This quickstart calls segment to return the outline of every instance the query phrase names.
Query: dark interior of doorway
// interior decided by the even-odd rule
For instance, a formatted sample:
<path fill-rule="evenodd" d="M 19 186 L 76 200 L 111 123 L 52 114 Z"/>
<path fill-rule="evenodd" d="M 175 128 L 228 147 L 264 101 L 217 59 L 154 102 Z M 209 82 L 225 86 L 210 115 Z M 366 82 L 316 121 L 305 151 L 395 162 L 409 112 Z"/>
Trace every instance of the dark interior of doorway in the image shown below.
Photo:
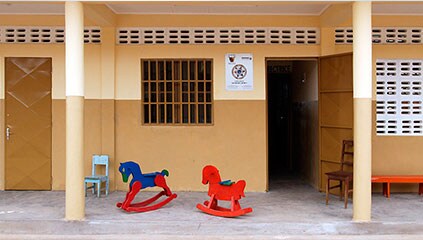
<path fill-rule="evenodd" d="M 273 185 L 283 180 L 301 179 L 317 187 L 318 161 L 318 112 L 317 89 L 317 79 L 318 73 L 316 60 L 267 60 L 267 90 L 268 112 L 268 154 L 269 188 L 271 191 Z"/>

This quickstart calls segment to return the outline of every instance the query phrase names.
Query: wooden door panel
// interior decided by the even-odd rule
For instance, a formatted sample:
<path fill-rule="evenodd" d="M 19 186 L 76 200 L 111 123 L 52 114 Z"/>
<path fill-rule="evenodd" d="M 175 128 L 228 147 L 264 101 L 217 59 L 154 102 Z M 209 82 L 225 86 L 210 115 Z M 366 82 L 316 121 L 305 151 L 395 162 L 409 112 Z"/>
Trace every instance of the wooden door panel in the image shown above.
<path fill-rule="evenodd" d="M 344 54 L 346 55 L 341 55 L 325 57 L 321 59 L 320 64 L 320 91 L 333 90 L 352 90 L 353 85 L 353 81 L 352 79 L 353 75 L 352 64 L 352 54 Z"/>
<path fill-rule="evenodd" d="M 6 125 L 10 130 L 12 134 L 6 142 L 6 189 L 23 190 L 51 190 L 51 66 L 51 58 L 6 58 L 5 65 L 6 70 L 5 72 L 6 94 L 5 101 Z"/>
<path fill-rule="evenodd" d="M 319 70 L 319 104 L 320 152 L 320 189 L 324 191 L 326 184 L 326 172 L 336 170 L 340 168 L 341 147 L 342 140 L 347 139 L 353 139 L 353 77 L 352 54 L 342 54 L 344 55 L 329 56 L 320 59 Z"/>
<path fill-rule="evenodd" d="M 321 106 L 321 124 L 323 125 L 349 127 L 351 128 L 353 125 L 352 119 L 353 107 L 353 99 L 352 92 L 339 92 L 337 93 L 329 93 L 321 94 L 321 100 L 320 98 Z"/>

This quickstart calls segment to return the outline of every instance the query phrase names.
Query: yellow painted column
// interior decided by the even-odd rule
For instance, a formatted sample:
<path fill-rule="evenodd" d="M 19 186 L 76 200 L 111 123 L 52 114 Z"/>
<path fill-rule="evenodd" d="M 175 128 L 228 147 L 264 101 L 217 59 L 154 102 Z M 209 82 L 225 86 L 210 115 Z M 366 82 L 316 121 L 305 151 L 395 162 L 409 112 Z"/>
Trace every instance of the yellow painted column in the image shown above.
<path fill-rule="evenodd" d="M 353 2 L 353 9 L 353 82 L 354 114 L 354 161 L 353 212 L 353 221 L 371 221 L 371 152 L 372 110 L 371 106 L 372 90 L 372 35 L 371 12 L 371 2 L 367 1 L 365 2 Z"/>
<path fill-rule="evenodd" d="M 81 2 L 66 1 L 65 5 L 66 63 L 66 217 L 67 220 L 83 220 L 85 216 L 84 170 L 83 158 L 84 150 L 84 91 L 84 45 L 83 32 L 84 28 L 83 21 L 83 6 Z"/>

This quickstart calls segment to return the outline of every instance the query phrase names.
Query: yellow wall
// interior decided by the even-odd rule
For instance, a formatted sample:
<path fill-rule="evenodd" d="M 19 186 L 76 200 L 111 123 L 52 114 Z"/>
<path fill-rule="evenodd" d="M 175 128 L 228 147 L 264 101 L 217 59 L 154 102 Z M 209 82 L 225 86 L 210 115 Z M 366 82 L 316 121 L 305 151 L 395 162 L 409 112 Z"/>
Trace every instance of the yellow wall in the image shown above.
<path fill-rule="evenodd" d="M 238 101 L 214 101 L 214 126 L 159 126 L 149 127 L 141 125 L 141 116 L 140 112 L 141 100 L 118 100 L 116 104 L 116 158 L 119 163 L 131 160 L 139 163 L 143 172 L 153 172 L 168 169 L 171 175 L 166 179 L 172 190 L 206 190 L 207 188 L 201 184 L 201 172 L 203 167 L 208 164 L 212 164 L 219 168 L 223 179 L 245 179 L 247 183 L 246 191 L 264 191 L 266 187 L 267 172 L 266 165 L 266 133 L 265 129 L 266 117 L 265 102 L 256 100 Z M 118 189 L 127 190 L 128 185 L 123 183 L 119 173 L 116 177 Z"/>
<path fill-rule="evenodd" d="M 117 27 L 176 27 L 180 26 L 193 27 L 219 27 L 274 26 L 321 27 L 321 45 L 314 46 L 236 45 L 201 45 L 171 46 L 167 45 L 135 46 L 114 45 L 115 27 L 103 28 L 103 43 L 99 45 L 85 44 L 86 115 L 85 164 L 85 174 L 90 172 L 91 154 L 102 152 L 112 155 L 112 168 L 116 171 L 118 162 L 128 160 L 139 160 L 146 171 L 155 171 L 168 167 L 170 171 L 169 184 L 176 190 L 202 190 L 206 188 L 199 183 L 200 168 L 207 163 L 214 163 L 220 168 L 223 176 L 246 179 L 248 191 L 264 191 L 267 187 L 267 134 L 265 60 L 271 57 L 315 57 L 343 53 L 352 51 L 352 45 L 334 45 L 334 26 L 351 26 L 351 16 L 339 13 L 350 11 L 350 3 L 335 5 L 321 16 L 236 16 L 150 15 L 146 16 L 126 15 L 116 16 Z M 141 125 L 140 58 L 212 58 L 214 67 L 214 107 L 215 117 L 213 126 L 191 127 L 150 127 Z M 64 129 L 65 125 L 65 93 L 64 44 L 0 44 L 0 88 L 4 89 L 4 58 L 9 56 L 18 57 L 53 57 L 53 150 L 52 154 L 53 168 L 52 173 L 54 191 L 64 189 L 65 145 Z M 373 173 L 411 173 L 423 171 L 423 163 L 419 158 L 421 154 L 418 147 L 423 143 L 423 137 L 378 137 L 373 135 Z M 225 91 L 225 66 L 224 57 L 226 53 L 252 53 L 254 58 L 254 90 L 243 92 Z M 374 45 L 373 60 L 377 58 L 423 58 L 423 45 Z M 64 26 L 64 16 L 14 16 L 0 15 L 1 25 L 9 25 Z M 373 16 L 373 26 L 408 26 L 423 22 L 423 16 L 406 17 L 396 16 Z M 116 184 L 118 189 L 126 189 L 117 175 Z M 4 90 L 0 92 L 0 113 L 3 108 Z M 0 159 L 0 173 L 4 173 L 4 155 Z M 238 146 L 253 145 L 255 152 Z M 193 165 L 193 170 L 188 171 L 180 165 Z M 0 190 L 4 185 L 4 180 L 0 178 Z M 3 126 L 0 133 L 4 137 Z M 4 147 L 3 137 L 0 143 Z M 93 24 L 87 20 L 86 25 Z M 0 120 L 5 118 L 3 113 Z"/>

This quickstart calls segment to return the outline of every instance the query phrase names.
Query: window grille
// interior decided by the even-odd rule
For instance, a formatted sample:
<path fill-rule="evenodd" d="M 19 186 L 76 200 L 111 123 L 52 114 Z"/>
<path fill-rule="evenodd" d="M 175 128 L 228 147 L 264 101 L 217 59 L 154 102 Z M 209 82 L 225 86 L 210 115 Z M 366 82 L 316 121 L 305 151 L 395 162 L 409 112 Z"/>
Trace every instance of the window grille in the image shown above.
<path fill-rule="evenodd" d="M 143 124 L 152 125 L 209 125 L 213 123 L 213 61 L 209 59 L 142 59 L 141 63 L 142 120 Z"/>
<path fill-rule="evenodd" d="M 376 127 L 377 135 L 401 135 L 405 136 L 410 135 L 423 136 L 423 113 L 422 115 L 423 102 L 422 93 L 423 81 L 422 70 L 423 60 L 386 59 L 378 59 L 376 63 Z"/>

